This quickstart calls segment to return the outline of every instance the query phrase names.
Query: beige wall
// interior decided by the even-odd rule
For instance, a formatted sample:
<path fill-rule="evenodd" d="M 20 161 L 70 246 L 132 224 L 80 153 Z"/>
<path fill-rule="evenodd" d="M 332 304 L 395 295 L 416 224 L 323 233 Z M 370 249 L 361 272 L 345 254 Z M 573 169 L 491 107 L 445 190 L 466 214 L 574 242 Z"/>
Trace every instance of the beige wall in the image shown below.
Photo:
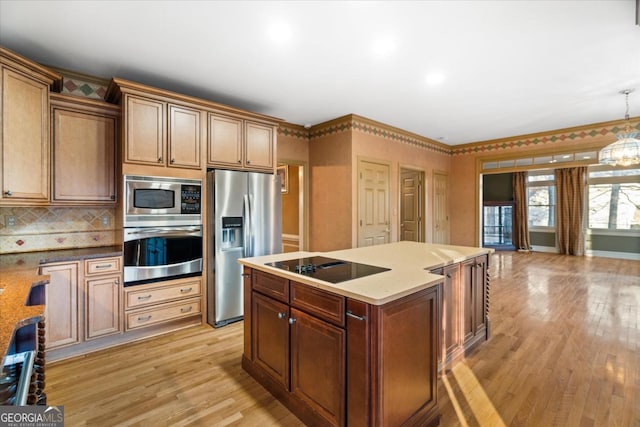
<path fill-rule="evenodd" d="M 623 131 L 624 121 L 620 120 L 576 127 L 475 143 L 452 147 L 453 155 L 451 166 L 450 195 L 451 229 L 451 244 L 475 246 L 479 245 L 479 215 L 480 207 L 479 196 L 481 163 L 490 160 L 516 158 L 546 154 L 556 154 L 583 151 L 598 150 L 616 140 L 616 133 Z M 640 118 L 636 117 L 629 120 L 636 131 L 640 128 Z M 509 172 L 517 169 L 501 169 L 494 172 Z M 540 169 L 547 166 L 536 167 Z"/>

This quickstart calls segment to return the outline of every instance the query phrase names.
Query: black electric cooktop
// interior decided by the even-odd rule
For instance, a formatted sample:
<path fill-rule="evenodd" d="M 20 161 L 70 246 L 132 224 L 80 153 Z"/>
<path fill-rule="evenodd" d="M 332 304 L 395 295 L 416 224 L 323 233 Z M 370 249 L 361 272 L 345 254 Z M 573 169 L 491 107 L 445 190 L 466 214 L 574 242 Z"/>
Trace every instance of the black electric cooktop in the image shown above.
<path fill-rule="evenodd" d="M 266 263 L 266 265 L 285 270 L 331 283 L 338 283 L 375 274 L 390 270 L 391 269 L 364 264 L 318 256 L 302 258 Z"/>

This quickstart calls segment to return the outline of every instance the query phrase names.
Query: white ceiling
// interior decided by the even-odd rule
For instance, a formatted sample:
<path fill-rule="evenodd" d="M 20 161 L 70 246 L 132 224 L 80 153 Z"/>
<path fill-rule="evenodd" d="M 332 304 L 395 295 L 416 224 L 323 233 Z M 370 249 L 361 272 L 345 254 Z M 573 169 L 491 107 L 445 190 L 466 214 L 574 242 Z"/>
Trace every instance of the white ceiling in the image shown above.
<path fill-rule="evenodd" d="M 452 145 L 625 118 L 625 101 L 619 90 L 636 88 L 630 99 L 630 115 L 640 116 L 640 26 L 635 25 L 635 0 L 575 1 L 380 1 L 371 2 L 273 1 L 0 1 L 0 44 L 44 64 L 106 78 L 121 77 L 281 118 L 292 123 L 313 125 L 351 112 Z M 440 74 L 443 79 L 440 84 L 428 84 L 427 77 Z"/>

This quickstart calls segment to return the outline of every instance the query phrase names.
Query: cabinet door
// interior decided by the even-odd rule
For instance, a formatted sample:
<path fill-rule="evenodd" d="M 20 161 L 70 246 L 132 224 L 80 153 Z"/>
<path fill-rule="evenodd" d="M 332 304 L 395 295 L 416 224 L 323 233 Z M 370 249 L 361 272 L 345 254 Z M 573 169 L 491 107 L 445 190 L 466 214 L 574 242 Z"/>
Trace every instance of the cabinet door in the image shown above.
<path fill-rule="evenodd" d="M 213 114 L 209 114 L 208 119 L 208 152 L 207 163 L 211 165 L 218 165 L 232 167 L 236 168 L 242 166 L 242 120 L 228 117 L 218 116 Z"/>
<path fill-rule="evenodd" d="M 475 258 L 474 263 L 473 279 L 474 285 L 474 317 L 474 335 L 484 334 L 486 329 L 486 311 L 485 311 L 487 300 L 486 290 L 487 258 L 485 256 Z"/>
<path fill-rule="evenodd" d="M 273 169 L 274 164 L 273 160 L 274 154 L 274 147 L 275 143 L 274 138 L 274 127 L 246 121 L 245 124 L 245 166 L 249 168 L 258 169 Z"/>
<path fill-rule="evenodd" d="M 49 198 L 49 151 L 48 86 L 10 69 L 2 67 L 1 99 L 2 117 L 1 123 L 0 140 L 2 192 L 0 198 L 1 204 L 10 204 L 18 202 L 47 202 Z"/>
<path fill-rule="evenodd" d="M 115 275 L 86 280 L 86 327 L 85 338 L 90 339 L 118 333 L 122 330 L 120 318 L 120 309 L 121 275 Z"/>
<path fill-rule="evenodd" d="M 54 201 L 62 201 L 115 202 L 115 164 L 116 118 L 112 117 L 61 109 L 53 108 L 53 125 Z"/>
<path fill-rule="evenodd" d="M 46 287 L 45 319 L 46 323 L 46 346 L 47 350 L 80 342 L 78 318 L 78 263 L 70 263 L 46 266 L 41 267 L 41 274 L 50 275 L 50 282 Z"/>
<path fill-rule="evenodd" d="M 332 425 L 345 425 L 345 394 L 346 382 L 345 378 L 346 334 L 344 330 L 316 318 L 292 307 L 291 312 L 292 325 L 291 332 L 291 392 L 306 403 L 312 410 L 327 420 Z"/>
<path fill-rule="evenodd" d="M 201 163 L 201 132 L 200 111 L 170 104 L 168 107 L 169 111 L 169 166 L 176 167 L 200 169 Z"/>
<path fill-rule="evenodd" d="M 255 364 L 260 367 L 288 390 L 289 386 L 289 326 L 288 322 L 289 316 L 289 309 L 287 305 L 252 291 L 252 344 L 253 352 L 252 357 Z"/>
<path fill-rule="evenodd" d="M 462 331 L 464 342 L 474 337 L 474 316 L 475 312 L 474 301 L 474 282 L 475 260 L 468 260 L 462 263 L 462 314 Z"/>
<path fill-rule="evenodd" d="M 441 360 L 446 361 L 461 344 L 460 335 L 460 327 L 459 323 L 461 308 L 461 296 L 459 274 L 459 264 L 444 267 L 442 274 L 446 277 L 443 284 L 442 301 L 442 349 L 443 357 Z"/>
<path fill-rule="evenodd" d="M 124 115 L 125 125 L 124 157 L 123 161 L 127 162 L 157 165 L 163 165 L 165 161 L 164 154 L 166 137 L 165 132 L 165 103 L 129 95 L 125 95 L 126 100 L 124 104 L 126 109 Z"/>

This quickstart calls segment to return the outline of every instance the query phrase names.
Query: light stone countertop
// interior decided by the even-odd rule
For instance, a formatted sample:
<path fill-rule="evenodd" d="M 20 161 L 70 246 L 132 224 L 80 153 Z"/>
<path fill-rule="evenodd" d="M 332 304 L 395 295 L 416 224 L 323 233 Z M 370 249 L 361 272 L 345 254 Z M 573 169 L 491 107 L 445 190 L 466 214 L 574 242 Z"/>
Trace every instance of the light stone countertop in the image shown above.
<path fill-rule="evenodd" d="M 443 281 L 443 276 L 429 273 L 429 270 L 463 261 L 480 255 L 493 253 L 494 249 L 410 242 L 403 241 L 381 245 L 328 252 L 295 252 L 240 259 L 239 264 L 270 273 L 374 305 L 382 305 L 435 285 Z M 311 278 L 307 276 L 268 266 L 264 263 L 301 258 L 312 256 L 320 256 L 388 268 L 392 270 L 335 284 Z"/>

